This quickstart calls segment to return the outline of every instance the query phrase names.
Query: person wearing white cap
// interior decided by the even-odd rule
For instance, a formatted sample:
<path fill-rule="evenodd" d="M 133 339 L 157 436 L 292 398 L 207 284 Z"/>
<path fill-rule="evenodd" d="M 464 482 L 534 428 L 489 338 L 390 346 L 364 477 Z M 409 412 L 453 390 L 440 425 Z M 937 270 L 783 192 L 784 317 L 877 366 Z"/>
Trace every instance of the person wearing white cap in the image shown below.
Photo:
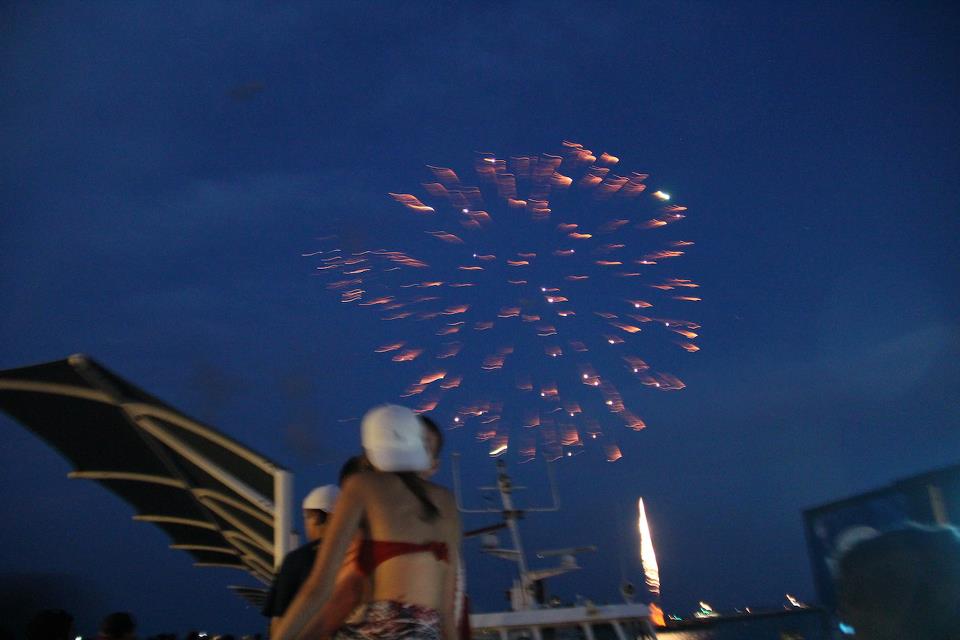
<path fill-rule="evenodd" d="M 308 542 L 286 555 L 267 595 L 262 611 L 263 615 L 271 618 L 270 627 L 274 628 L 307 578 L 313 565 L 330 516 L 334 511 L 335 504 L 339 495 L 339 488 L 335 485 L 324 485 L 313 489 L 302 502 L 304 530 Z"/>
<path fill-rule="evenodd" d="M 334 635 L 334 640 L 408 639 L 455 640 L 457 636 L 454 608 L 460 551 L 460 521 L 453 494 L 425 479 L 435 462 L 427 447 L 424 424 L 412 410 L 394 405 L 384 405 L 367 412 L 361 424 L 363 450 L 373 470 L 359 472 L 346 480 L 338 506 L 310 575 L 276 629 L 275 640 L 320 637 L 326 626 L 320 613 L 332 595 L 335 580 L 348 547 L 358 532 L 363 532 L 357 544 L 356 569 L 370 578 L 373 592 L 360 622 L 343 625 Z"/>

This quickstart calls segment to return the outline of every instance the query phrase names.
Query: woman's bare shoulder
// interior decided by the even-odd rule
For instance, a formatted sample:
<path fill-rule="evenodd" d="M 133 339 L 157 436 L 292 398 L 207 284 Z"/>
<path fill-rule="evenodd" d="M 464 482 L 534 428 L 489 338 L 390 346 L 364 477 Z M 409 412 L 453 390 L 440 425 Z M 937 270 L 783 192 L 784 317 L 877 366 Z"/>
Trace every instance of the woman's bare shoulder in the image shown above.
<path fill-rule="evenodd" d="M 352 475 L 344 481 L 342 489 L 345 491 L 348 489 L 353 492 L 365 493 L 383 485 L 388 480 L 385 478 L 388 474 L 372 470 L 362 470 Z"/>

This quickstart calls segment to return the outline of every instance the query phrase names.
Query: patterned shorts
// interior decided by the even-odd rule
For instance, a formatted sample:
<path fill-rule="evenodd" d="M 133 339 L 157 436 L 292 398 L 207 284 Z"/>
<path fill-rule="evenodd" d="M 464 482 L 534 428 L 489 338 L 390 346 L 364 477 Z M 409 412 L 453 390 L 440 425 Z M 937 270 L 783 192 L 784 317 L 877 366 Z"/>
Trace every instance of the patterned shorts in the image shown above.
<path fill-rule="evenodd" d="M 363 620 L 357 623 L 344 625 L 334 634 L 334 640 L 440 640 L 440 616 L 436 610 L 423 606 L 392 601 L 384 600 L 367 603 Z"/>

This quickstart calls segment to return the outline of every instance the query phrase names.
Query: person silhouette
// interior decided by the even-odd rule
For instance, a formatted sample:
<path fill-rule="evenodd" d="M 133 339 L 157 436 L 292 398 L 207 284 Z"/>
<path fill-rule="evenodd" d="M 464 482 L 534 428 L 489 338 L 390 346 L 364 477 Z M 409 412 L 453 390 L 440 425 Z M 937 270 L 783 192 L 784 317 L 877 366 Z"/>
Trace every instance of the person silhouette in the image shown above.
<path fill-rule="evenodd" d="M 860 541 L 841 556 L 838 568 L 837 588 L 839 604 L 838 612 L 844 623 L 852 627 L 857 640 L 960 640 L 960 536 L 954 527 L 911 524 L 903 528 Z"/>

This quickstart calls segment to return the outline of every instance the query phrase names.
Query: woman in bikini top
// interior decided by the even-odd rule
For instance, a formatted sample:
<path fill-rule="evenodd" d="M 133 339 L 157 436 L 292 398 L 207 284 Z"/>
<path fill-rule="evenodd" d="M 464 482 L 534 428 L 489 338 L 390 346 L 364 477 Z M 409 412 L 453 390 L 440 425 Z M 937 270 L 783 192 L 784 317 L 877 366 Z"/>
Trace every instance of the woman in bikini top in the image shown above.
<path fill-rule="evenodd" d="M 335 579 L 348 547 L 364 521 L 366 525 L 365 539 L 359 543 L 356 556 L 357 569 L 371 577 L 373 591 L 364 622 L 345 626 L 337 634 L 337 638 L 420 638 L 454 640 L 457 636 L 454 614 L 456 571 L 459 561 L 460 524 L 455 502 L 448 490 L 423 480 L 415 472 L 427 470 L 432 463 L 425 449 L 422 424 L 410 410 L 388 406 L 372 410 L 363 420 L 363 447 L 374 470 L 361 472 L 346 481 L 311 574 L 277 627 L 276 639 L 285 640 L 312 636 L 324 625 L 317 614 L 330 597 Z"/>
<path fill-rule="evenodd" d="M 395 557 L 415 553 L 432 553 L 437 560 L 449 563 L 449 552 L 447 546 L 444 542 L 433 541 L 424 543 L 417 543 L 364 539 L 359 542 L 356 560 L 356 567 L 362 574 L 367 576 L 372 575 L 377 566 Z"/>

